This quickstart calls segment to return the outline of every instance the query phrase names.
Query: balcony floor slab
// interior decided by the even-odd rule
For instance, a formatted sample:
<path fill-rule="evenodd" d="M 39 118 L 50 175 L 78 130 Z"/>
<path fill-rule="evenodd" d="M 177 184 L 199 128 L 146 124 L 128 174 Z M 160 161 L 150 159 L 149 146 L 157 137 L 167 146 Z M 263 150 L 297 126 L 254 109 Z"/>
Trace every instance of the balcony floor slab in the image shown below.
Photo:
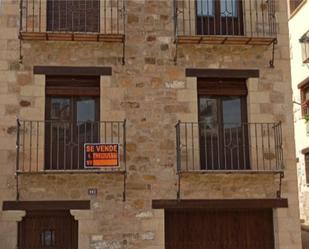
<path fill-rule="evenodd" d="M 217 44 L 236 45 L 269 45 L 276 41 L 276 38 L 272 37 L 260 37 L 238 36 L 226 36 L 204 35 L 187 35 L 185 36 L 177 36 L 177 37 L 176 41 L 180 44 Z"/>
<path fill-rule="evenodd" d="M 122 34 L 112 34 L 90 33 L 85 33 L 55 32 L 20 32 L 20 39 L 23 40 L 36 40 L 57 41 L 84 41 L 101 42 L 122 43 L 124 40 L 124 35 Z"/>

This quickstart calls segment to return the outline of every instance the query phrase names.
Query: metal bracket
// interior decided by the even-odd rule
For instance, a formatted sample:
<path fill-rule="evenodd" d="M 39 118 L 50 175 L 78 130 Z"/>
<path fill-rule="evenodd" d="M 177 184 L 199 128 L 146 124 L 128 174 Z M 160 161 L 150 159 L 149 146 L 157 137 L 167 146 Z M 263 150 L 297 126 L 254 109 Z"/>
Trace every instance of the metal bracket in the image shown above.
<path fill-rule="evenodd" d="M 20 140 L 20 134 L 19 136 L 20 128 L 20 121 L 18 117 L 16 120 L 16 129 L 17 127 L 16 134 L 17 132 L 16 137 L 16 166 L 15 170 L 16 170 L 15 176 L 16 186 L 16 200 L 18 201 L 20 196 L 19 189 L 19 179 L 18 175 L 19 165 L 19 158 Z"/>
<path fill-rule="evenodd" d="M 179 10 L 177 0 L 172 1 L 175 3 L 173 3 L 174 9 L 174 14 L 173 12 L 174 18 L 173 16 L 174 20 L 174 36 L 175 50 L 174 61 L 174 65 L 177 65 L 178 51 L 178 41 L 177 37 L 178 31 L 178 15 L 180 11 Z"/>
<path fill-rule="evenodd" d="M 20 36 L 19 39 L 19 64 L 23 64 L 23 60 L 22 49 L 22 40 Z"/>
<path fill-rule="evenodd" d="M 175 39 L 174 44 L 175 42 L 175 50 L 174 61 L 174 65 L 177 65 L 178 53 L 178 40 L 176 35 Z"/>
<path fill-rule="evenodd" d="M 21 32 L 22 30 L 23 13 L 23 2 L 24 1 L 20 0 L 19 5 L 19 14 L 20 18 L 19 23 L 19 38 L 18 36 L 19 40 L 19 63 L 21 64 L 23 63 L 22 46 Z"/>
<path fill-rule="evenodd" d="M 275 66 L 274 67 L 275 55 L 275 46 L 277 43 L 277 39 L 275 39 L 272 43 L 272 57 L 270 61 L 269 60 L 269 64 L 270 68 L 274 68 Z"/>
<path fill-rule="evenodd" d="M 126 200 L 126 187 L 127 177 L 127 173 L 125 170 L 124 175 L 124 180 L 123 184 L 124 182 L 123 196 L 123 202 L 127 201 Z"/>
<path fill-rule="evenodd" d="M 181 188 L 180 190 L 181 185 L 180 187 L 181 179 L 181 172 L 178 172 L 177 175 L 177 196 L 176 197 L 178 202 L 180 199 L 180 194 Z"/>
<path fill-rule="evenodd" d="M 19 174 L 17 173 L 15 173 L 16 188 L 16 201 L 19 201 L 20 194 L 19 189 Z"/>
<path fill-rule="evenodd" d="M 284 177 L 284 172 L 280 172 L 279 175 L 279 188 L 277 192 L 277 198 L 281 198 L 282 190 L 282 180 Z"/>
<path fill-rule="evenodd" d="M 125 118 L 123 125 L 123 147 L 124 153 L 123 157 L 125 170 L 124 173 L 124 182 L 123 199 L 124 203 L 126 200 L 126 192 L 127 176 L 127 172 L 126 155 L 126 122 L 127 122 Z"/>
<path fill-rule="evenodd" d="M 180 125 L 181 121 L 179 120 L 175 126 L 176 132 L 176 146 L 177 164 L 176 169 L 177 173 L 176 173 L 178 178 L 177 179 L 177 197 L 176 195 L 177 200 L 180 200 L 180 196 L 181 172 L 181 161 L 179 156 L 181 151 L 180 152 L 180 147 L 181 145 L 179 133 Z"/>
<path fill-rule="evenodd" d="M 122 53 L 123 53 L 122 56 L 122 65 L 125 65 L 125 55 L 126 49 L 125 51 L 126 47 L 126 42 L 125 44 L 126 37 L 124 36 L 123 44 Z"/>

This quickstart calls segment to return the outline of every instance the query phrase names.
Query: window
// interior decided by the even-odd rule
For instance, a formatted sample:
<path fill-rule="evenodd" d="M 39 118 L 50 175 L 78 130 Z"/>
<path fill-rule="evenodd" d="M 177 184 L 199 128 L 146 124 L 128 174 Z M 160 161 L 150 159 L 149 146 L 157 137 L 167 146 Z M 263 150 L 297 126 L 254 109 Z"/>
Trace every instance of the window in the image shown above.
<path fill-rule="evenodd" d="M 209 170 L 228 169 L 250 169 L 248 152 L 247 109 L 246 101 L 247 91 L 245 80 L 235 80 L 199 79 L 198 84 L 199 127 L 200 141 L 200 156 L 201 168 Z"/>
<path fill-rule="evenodd" d="M 297 8 L 304 0 L 290 0 L 290 13 L 293 13 Z"/>
<path fill-rule="evenodd" d="M 46 81 L 46 98 L 45 151 L 45 169 L 50 170 L 61 170 L 84 169 L 83 147 L 84 143 L 89 142 L 94 143 L 99 141 L 99 130 L 100 126 L 99 119 L 99 96 L 100 92 L 99 81 L 99 77 L 89 77 L 47 76 Z"/>
<path fill-rule="evenodd" d="M 67 31 L 76 32 L 99 32 L 100 14 L 100 7 L 99 0 L 65 0 L 67 1 L 59 0 L 47 0 L 47 31 L 52 31 L 63 32 Z"/>
<path fill-rule="evenodd" d="M 242 5 L 242 1 L 236 0 L 196 0 L 197 18 L 197 34 L 202 35 L 243 35 L 243 28 Z"/>
<path fill-rule="evenodd" d="M 228 1 L 224 0 L 220 0 L 219 6 L 220 10 L 220 16 L 224 17 L 225 16 L 232 16 L 237 17 L 238 13 L 238 1 L 236 0 L 230 0 Z M 198 16 L 213 16 L 215 12 L 215 7 L 216 9 L 217 5 L 213 0 L 197 0 L 197 12 Z"/>
<path fill-rule="evenodd" d="M 305 164 L 306 181 L 307 184 L 309 184 L 309 152 L 308 152 L 304 154 Z"/>
<path fill-rule="evenodd" d="M 301 83 L 300 83 L 298 87 L 300 88 L 301 102 L 302 115 L 304 118 L 304 116 L 309 114 L 309 76 L 308 78 Z"/>
<path fill-rule="evenodd" d="M 41 246 L 44 247 L 54 247 L 56 245 L 55 238 L 55 231 L 53 230 L 44 230 L 43 232 L 42 230 L 41 237 Z"/>
<path fill-rule="evenodd" d="M 303 63 L 309 63 L 309 29 L 299 40 L 301 44 L 302 52 L 302 57 Z"/>

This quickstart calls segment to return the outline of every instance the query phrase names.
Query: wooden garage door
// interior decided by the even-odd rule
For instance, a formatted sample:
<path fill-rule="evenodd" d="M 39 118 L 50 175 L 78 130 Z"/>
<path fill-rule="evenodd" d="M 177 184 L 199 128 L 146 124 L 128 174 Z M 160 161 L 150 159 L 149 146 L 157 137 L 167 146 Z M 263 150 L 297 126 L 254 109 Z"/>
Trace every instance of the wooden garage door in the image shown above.
<path fill-rule="evenodd" d="M 78 223 L 68 211 L 27 211 L 27 214 L 19 224 L 19 247 L 17 248 L 24 249 L 77 249 L 78 245 Z"/>
<path fill-rule="evenodd" d="M 274 249 L 274 238 L 272 212 L 271 208 L 266 210 L 165 210 L 165 249 Z"/>

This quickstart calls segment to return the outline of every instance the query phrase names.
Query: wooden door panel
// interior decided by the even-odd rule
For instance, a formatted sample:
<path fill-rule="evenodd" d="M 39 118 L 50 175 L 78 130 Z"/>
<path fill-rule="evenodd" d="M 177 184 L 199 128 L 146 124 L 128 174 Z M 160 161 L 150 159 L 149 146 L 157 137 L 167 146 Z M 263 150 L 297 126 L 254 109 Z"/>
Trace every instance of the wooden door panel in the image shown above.
<path fill-rule="evenodd" d="M 270 249 L 274 249 L 274 240 L 272 216 L 272 210 L 209 210 L 205 211 L 201 210 L 167 210 L 165 217 L 165 235 L 166 249 L 177 249 L 181 248 L 200 249 Z"/>
<path fill-rule="evenodd" d="M 70 214 L 69 211 L 41 211 L 31 212 L 27 211 L 27 214 L 19 224 L 19 241 L 20 249 L 77 249 L 78 228 L 78 224 Z M 48 235 L 50 231 L 54 236 L 54 240 L 50 241 Z"/>

